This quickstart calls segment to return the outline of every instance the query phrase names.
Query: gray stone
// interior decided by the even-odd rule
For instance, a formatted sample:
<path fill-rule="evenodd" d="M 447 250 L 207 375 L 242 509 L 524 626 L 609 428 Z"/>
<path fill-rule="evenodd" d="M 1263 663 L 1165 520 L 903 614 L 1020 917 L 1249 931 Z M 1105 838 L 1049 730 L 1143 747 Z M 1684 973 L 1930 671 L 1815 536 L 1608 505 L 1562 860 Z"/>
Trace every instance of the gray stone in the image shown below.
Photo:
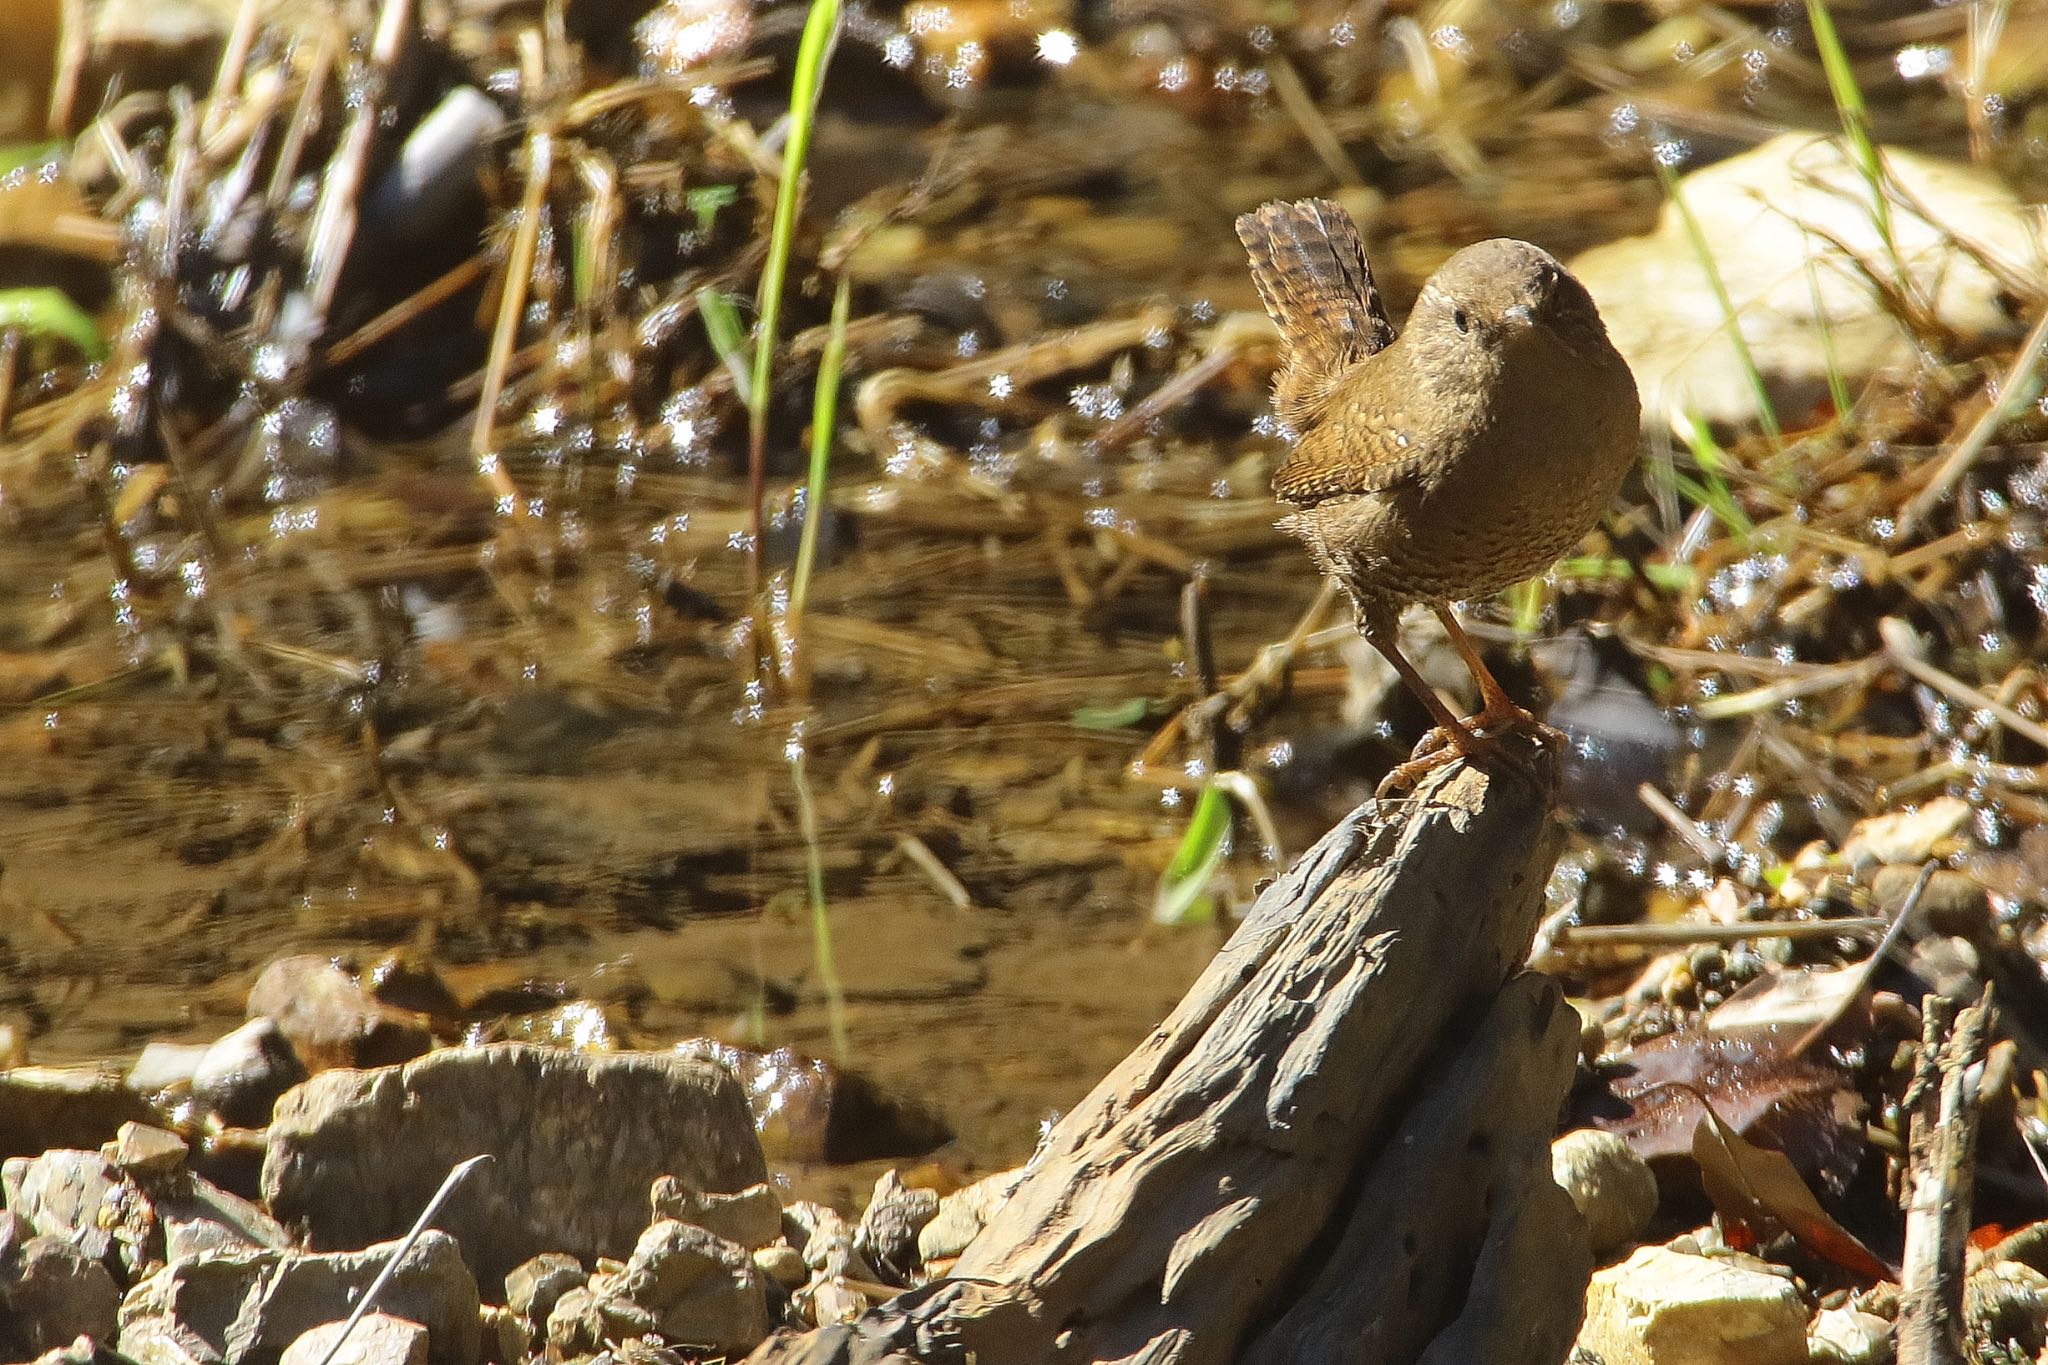
<path fill-rule="evenodd" d="M 289 1223 L 303 1222 L 315 1247 L 352 1246 L 399 1235 L 456 1163 L 483 1151 L 496 1158 L 473 1171 L 446 1202 L 436 1222 L 459 1239 L 481 1282 L 498 1282 L 519 1263 L 544 1251 L 563 1251 L 586 1261 L 629 1253 L 645 1220 L 645 1193 L 662 1173 L 704 1190 L 735 1191 L 765 1180 L 766 1169 L 745 1098 L 729 1070 L 709 1061 L 670 1053 L 584 1054 L 513 1044 L 444 1050 L 399 1067 L 324 1073 L 293 1089 L 278 1103 L 270 1128 L 261 1186 L 271 1213 Z"/>
<path fill-rule="evenodd" d="M 293 1085 L 306 1078 L 307 1071 L 276 1021 L 260 1015 L 222 1037 L 206 1049 L 193 1071 L 191 1082 L 193 1096 L 234 1126 L 261 1127 L 268 1123 L 275 1101 Z"/>
<path fill-rule="evenodd" d="M 306 1331 L 344 1318 L 397 1249 L 394 1242 L 355 1252 L 312 1254 L 265 1249 L 212 1253 L 166 1266 L 135 1286 L 121 1305 L 119 1348 L 145 1364 L 186 1361 L 196 1365 L 278 1365 L 286 1349 Z M 437 1229 L 421 1236 L 378 1296 L 379 1309 L 423 1325 L 428 1333 L 428 1359 L 435 1365 L 475 1365 L 481 1338 L 478 1290 L 452 1238 Z"/>
<path fill-rule="evenodd" d="M 162 1256 L 167 1261 L 188 1260 L 210 1251 L 257 1248 L 289 1249 L 293 1241 L 285 1228 L 254 1204 L 188 1172 L 154 1192 L 155 1206 L 163 1237 Z"/>
<path fill-rule="evenodd" d="M 183 1167 L 189 1154 L 189 1145 L 175 1133 L 149 1125 L 128 1122 L 121 1125 L 114 1140 L 102 1146 L 102 1155 L 132 1177 L 151 1178 L 167 1175 Z"/>
<path fill-rule="evenodd" d="M 119 1069 L 98 1066 L 77 1068 L 21 1067 L 0 1071 L 0 1157 L 34 1156 L 52 1148 L 93 1148 L 112 1138 L 123 1121 L 151 1122 L 153 1114 L 139 1096 L 125 1087 Z"/>
<path fill-rule="evenodd" d="M 432 1036 L 419 1016 L 382 1005 L 338 962 L 316 954 L 300 954 L 277 959 L 267 965 L 251 988 L 246 1011 L 249 1018 L 271 1017 L 303 1067 L 316 1072 L 332 1067 L 391 1065 L 418 1057 L 432 1046 Z"/>
<path fill-rule="evenodd" d="M 36 1234 L 63 1237 L 93 1260 L 108 1261 L 119 1249 L 123 1263 L 137 1270 L 150 1259 L 150 1241 L 155 1229 L 153 1209 L 144 1193 L 98 1151 L 52 1150 L 22 1164 L 9 1192 L 9 1204 Z"/>
<path fill-rule="evenodd" d="M 804 1261 L 819 1276 L 842 1276 L 872 1281 L 880 1278 L 855 1246 L 853 1229 L 840 1214 L 828 1207 L 799 1200 L 785 1210 L 786 1220 L 794 1230 L 792 1241 L 802 1240 Z"/>
<path fill-rule="evenodd" d="M 1629 1244 L 1642 1232 L 1659 1206 L 1657 1179 L 1646 1162 L 1620 1136 L 1600 1130 L 1580 1129 L 1564 1134 L 1552 1143 L 1552 1173 L 1555 1183 L 1563 1188 L 1586 1221 L 1590 1247 L 1597 1257 Z"/>
<path fill-rule="evenodd" d="M 587 1287 L 564 1294 L 548 1320 L 549 1347 L 562 1354 L 594 1349 L 606 1342 L 655 1331 L 672 1344 L 743 1354 L 759 1344 L 771 1328 L 765 1280 L 744 1248 L 689 1224 L 661 1218 L 644 1231 L 624 1268 L 615 1275 L 594 1276 Z"/>
<path fill-rule="evenodd" d="M 893 1168 L 883 1173 L 878 1179 L 855 1236 L 855 1246 L 873 1266 L 888 1268 L 900 1283 L 915 1266 L 918 1234 L 936 1215 L 941 1199 L 935 1190 L 907 1187 Z"/>
<path fill-rule="evenodd" d="M 0 1270 L 0 1308 L 27 1350 L 38 1353 L 63 1348 L 78 1337 L 111 1338 L 114 1328 L 121 1294 L 106 1266 L 61 1237 L 39 1236 L 28 1238 Z"/>
<path fill-rule="evenodd" d="M 429 1333 L 421 1324 L 381 1312 L 369 1312 L 343 1337 L 346 1320 L 327 1323 L 300 1334 L 284 1352 L 279 1365 L 427 1365 Z"/>
<path fill-rule="evenodd" d="M 588 1276 L 576 1258 L 557 1252 L 549 1252 L 529 1259 L 507 1273 L 505 1283 L 507 1308 L 533 1324 L 544 1324 L 563 1294 L 586 1283 Z"/>
<path fill-rule="evenodd" d="M 654 1182 L 651 1199 L 654 1215 L 692 1224 L 751 1250 L 775 1241 L 782 1233 L 782 1202 L 771 1186 L 762 1182 L 731 1194 L 696 1190 L 671 1176 L 662 1176 Z"/>

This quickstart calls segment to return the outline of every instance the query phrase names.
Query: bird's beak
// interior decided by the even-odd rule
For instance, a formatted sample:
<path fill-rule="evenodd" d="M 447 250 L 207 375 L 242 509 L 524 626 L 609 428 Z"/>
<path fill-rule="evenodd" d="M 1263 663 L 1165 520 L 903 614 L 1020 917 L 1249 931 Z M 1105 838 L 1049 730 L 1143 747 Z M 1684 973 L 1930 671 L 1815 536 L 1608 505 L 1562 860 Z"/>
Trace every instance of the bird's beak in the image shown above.
<path fill-rule="evenodd" d="M 1524 325 L 1528 325 L 1533 322 L 1533 313 L 1531 307 L 1525 304 L 1518 304 L 1511 306 L 1504 310 L 1504 315 Z"/>

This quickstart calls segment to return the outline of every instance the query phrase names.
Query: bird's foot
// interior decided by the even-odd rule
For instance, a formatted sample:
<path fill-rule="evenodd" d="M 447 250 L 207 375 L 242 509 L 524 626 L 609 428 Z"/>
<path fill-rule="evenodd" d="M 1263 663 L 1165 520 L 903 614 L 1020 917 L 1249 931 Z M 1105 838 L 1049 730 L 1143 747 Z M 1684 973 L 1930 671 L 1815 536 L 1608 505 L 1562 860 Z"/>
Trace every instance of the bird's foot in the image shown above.
<path fill-rule="evenodd" d="M 1491 706 L 1452 729 L 1438 725 L 1423 735 L 1408 759 L 1387 773 L 1375 792 L 1383 800 L 1407 792 L 1428 773 L 1459 758 L 1481 761 L 1494 760 L 1536 779 L 1528 750 L 1503 742 L 1516 734 L 1527 735 L 1545 749 L 1561 750 L 1569 743 L 1566 734 L 1510 702 L 1502 706 Z"/>

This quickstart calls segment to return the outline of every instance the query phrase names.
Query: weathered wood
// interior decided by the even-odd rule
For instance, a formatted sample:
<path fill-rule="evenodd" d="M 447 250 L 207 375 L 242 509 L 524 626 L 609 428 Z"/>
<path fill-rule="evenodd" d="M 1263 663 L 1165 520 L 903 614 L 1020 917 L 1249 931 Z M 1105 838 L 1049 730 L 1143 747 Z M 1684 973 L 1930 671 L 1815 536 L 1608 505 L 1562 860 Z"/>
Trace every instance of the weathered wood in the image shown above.
<path fill-rule="evenodd" d="M 1542 892 L 1563 838 L 1549 806 L 1550 768 L 1538 759 L 1539 780 L 1457 764 L 1432 775 L 1410 800 L 1364 804 L 1271 886 L 1171 1016 L 1052 1130 L 1023 1183 L 952 1269 L 953 1286 L 897 1300 L 833 1335 L 768 1342 L 755 1361 L 966 1360 L 992 1365 L 1041 1361 L 1284 1362 L 1557 1364 L 1575 1332 L 1589 1263 L 1576 1213 L 1549 1179 L 1548 1142 L 1576 1053 L 1577 1018 L 1546 979 L 1517 975 L 1542 910 Z"/>

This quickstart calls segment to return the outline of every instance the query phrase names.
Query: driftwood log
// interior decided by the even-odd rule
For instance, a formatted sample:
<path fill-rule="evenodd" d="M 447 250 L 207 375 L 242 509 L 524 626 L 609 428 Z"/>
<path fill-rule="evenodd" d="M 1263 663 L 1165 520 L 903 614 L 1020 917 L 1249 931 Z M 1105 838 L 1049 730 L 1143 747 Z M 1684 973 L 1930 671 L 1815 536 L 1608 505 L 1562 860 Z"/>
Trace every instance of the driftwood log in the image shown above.
<path fill-rule="evenodd" d="M 1456 763 L 1430 776 L 1409 800 L 1365 803 L 1274 882 L 1170 1017 L 1052 1129 L 1019 1188 L 944 1279 L 880 1305 L 855 1322 L 772 1339 L 751 1357 L 758 1362 L 1158 1362 L 1195 1363 L 1372 1362 L 1377 1365 L 1559 1365 L 1576 1334 L 1590 1263 L 1578 1214 L 1551 1179 L 1548 1142 L 1572 1075 L 1578 1020 L 1550 980 L 1521 971 L 1563 835 L 1551 807 L 1552 770 L 1539 755 L 1528 773 Z"/>

